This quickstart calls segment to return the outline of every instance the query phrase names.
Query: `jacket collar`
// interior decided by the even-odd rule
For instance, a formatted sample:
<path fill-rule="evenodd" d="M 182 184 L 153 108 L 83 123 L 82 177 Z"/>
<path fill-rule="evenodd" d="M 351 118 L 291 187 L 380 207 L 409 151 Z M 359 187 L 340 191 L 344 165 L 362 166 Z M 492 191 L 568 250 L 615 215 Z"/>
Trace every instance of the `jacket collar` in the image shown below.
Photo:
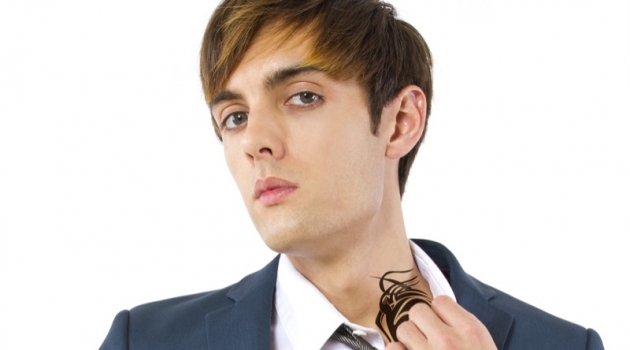
<path fill-rule="evenodd" d="M 269 349 L 271 343 L 270 334 L 274 295 L 279 255 L 261 270 L 246 277 L 229 289 L 225 296 L 232 301 L 228 305 L 206 314 L 206 333 L 208 341 L 208 349 Z"/>
<path fill-rule="evenodd" d="M 496 307 L 490 302 L 497 294 L 495 290 L 488 286 L 480 282 L 465 272 L 453 254 L 447 248 L 440 244 L 432 241 L 413 239 L 412 241 L 420 246 L 431 258 L 441 270 L 449 282 L 457 299 L 458 304 L 476 316 L 486 327 L 489 331 L 498 349 L 503 349 L 513 323 L 513 316 L 506 312 Z"/>
<path fill-rule="evenodd" d="M 248 276 L 230 288 L 226 295 L 233 303 L 211 312 L 206 315 L 208 349 L 269 349 L 271 343 L 270 334 L 274 295 L 279 255 L 261 270 Z M 451 285 L 459 304 L 473 314 L 488 328 L 498 349 L 503 349 L 513 323 L 513 316 L 501 310 L 490 303 L 496 294 L 495 290 L 466 274 L 453 254 L 445 247 L 438 243 L 426 240 L 413 239 L 412 241 L 421 247 L 431 258 L 441 270 Z"/>

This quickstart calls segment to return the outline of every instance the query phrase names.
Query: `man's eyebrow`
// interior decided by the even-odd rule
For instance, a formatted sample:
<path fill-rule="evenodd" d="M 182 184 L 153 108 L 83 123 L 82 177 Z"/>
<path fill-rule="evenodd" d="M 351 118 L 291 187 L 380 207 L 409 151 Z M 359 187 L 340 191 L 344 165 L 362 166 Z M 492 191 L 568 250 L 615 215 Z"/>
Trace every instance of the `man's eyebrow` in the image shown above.
<path fill-rule="evenodd" d="M 266 89 L 271 90 L 291 78 L 301 74 L 313 72 L 323 72 L 323 70 L 314 66 L 306 65 L 299 65 L 301 66 L 296 66 L 279 69 L 270 74 L 265 80 L 264 85 Z M 226 89 L 220 91 L 209 103 L 210 109 L 214 105 L 226 101 L 244 99 L 242 94 L 231 90 Z"/>
<path fill-rule="evenodd" d="M 289 79 L 301 74 L 313 72 L 323 72 L 323 70 L 317 67 L 308 65 L 301 65 L 299 66 L 289 67 L 280 69 L 274 72 L 267 77 L 264 84 L 267 89 L 271 90 Z"/>
<path fill-rule="evenodd" d="M 210 108 L 214 105 L 224 101 L 233 100 L 243 99 L 243 96 L 239 93 L 229 90 L 222 90 L 211 100 L 209 104 Z"/>

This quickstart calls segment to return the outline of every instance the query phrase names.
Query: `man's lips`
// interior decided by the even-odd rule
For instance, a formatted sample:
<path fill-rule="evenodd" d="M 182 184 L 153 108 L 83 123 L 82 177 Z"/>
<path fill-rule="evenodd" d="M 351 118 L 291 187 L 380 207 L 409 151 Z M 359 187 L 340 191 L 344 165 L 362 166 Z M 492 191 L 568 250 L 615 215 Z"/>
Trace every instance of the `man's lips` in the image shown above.
<path fill-rule="evenodd" d="M 254 191 L 254 198 L 266 205 L 272 205 L 278 203 L 292 192 L 297 189 L 296 185 L 286 180 L 274 177 L 269 177 L 265 179 L 260 179 L 256 181 Z"/>

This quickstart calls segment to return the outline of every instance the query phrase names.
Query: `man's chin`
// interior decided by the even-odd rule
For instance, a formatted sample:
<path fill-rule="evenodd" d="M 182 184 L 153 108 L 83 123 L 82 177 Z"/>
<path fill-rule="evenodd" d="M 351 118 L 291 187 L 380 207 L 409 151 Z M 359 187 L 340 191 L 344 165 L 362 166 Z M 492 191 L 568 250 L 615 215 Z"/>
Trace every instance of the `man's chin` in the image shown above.
<path fill-rule="evenodd" d="M 259 232 L 265 244 L 272 250 L 278 253 L 289 254 L 295 251 L 296 247 L 299 243 L 300 239 L 293 233 L 282 233 L 278 232 L 268 233 L 263 233 Z"/>
<path fill-rule="evenodd" d="M 325 240 L 327 230 L 322 220 L 313 220 L 313 217 L 301 215 L 281 215 L 273 216 L 269 215 L 265 217 L 257 217 L 264 220 L 253 220 L 256 228 L 259 234 L 267 246 L 272 250 L 279 253 L 294 255 L 308 255 L 310 251 L 319 249 L 318 248 Z"/>
<path fill-rule="evenodd" d="M 283 226 L 278 228 L 275 224 L 273 228 L 268 227 L 262 230 L 258 230 L 261 237 L 266 245 L 272 250 L 278 253 L 293 255 L 303 253 L 315 242 L 310 242 L 307 232 L 303 229 L 292 227 Z"/>

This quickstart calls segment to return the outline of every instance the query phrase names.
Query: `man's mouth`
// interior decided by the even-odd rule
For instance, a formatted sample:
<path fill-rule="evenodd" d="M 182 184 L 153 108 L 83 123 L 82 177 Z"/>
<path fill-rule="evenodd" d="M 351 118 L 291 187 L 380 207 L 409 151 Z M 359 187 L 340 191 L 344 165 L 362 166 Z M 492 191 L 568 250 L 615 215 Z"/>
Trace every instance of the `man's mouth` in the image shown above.
<path fill-rule="evenodd" d="M 254 191 L 254 198 L 262 203 L 262 204 L 267 206 L 277 204 L 297 189 L 296 185 L 286 180 L 274 177 L 266 177 L 268 178 L 256 180 Z"/>

